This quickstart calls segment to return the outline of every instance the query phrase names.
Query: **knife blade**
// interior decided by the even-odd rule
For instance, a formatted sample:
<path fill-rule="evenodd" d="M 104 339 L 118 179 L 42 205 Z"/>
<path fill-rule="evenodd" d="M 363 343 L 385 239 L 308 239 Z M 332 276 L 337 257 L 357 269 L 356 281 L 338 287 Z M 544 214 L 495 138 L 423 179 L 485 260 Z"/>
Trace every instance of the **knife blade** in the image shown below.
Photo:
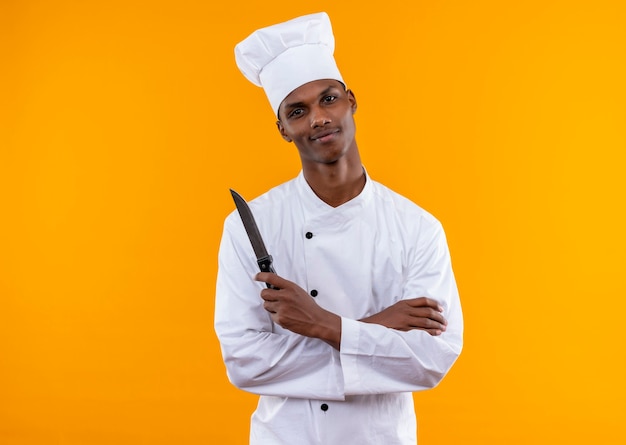
<path fill-rule="evenodd" d="M 267 272 L 276 273 L 272 265 L 273 260 L 272 256 L 268 253 L 253 215 L 247 203 L 242 196 L 230 188 L 230 191 L 255 254 L 259 267 L 262 272 Z M 268 288 L 278 289 L 267 283 L 266 284 Z"/>

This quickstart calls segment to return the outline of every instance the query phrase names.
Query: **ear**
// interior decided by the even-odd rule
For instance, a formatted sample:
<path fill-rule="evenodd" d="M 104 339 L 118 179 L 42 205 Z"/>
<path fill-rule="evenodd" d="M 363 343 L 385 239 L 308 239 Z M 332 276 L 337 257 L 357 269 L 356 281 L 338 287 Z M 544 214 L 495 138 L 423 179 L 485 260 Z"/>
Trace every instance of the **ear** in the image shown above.
<path fill-rule="evenodd" d="M 289 143 L 293 141 L 292 140 L 286 133 L 282 124 L 280 120 L 279 119 L 276 123 L 277 127 L 278 130 L 281 135 L 282 138 Z"/>
<path fill-rule="evenodd" d="M 347 92 L 349 102 L 351 103 L 352 111 L 353 115 L 356 112 L 357 108 L 357 103 L 356 98 L 352 90 L 349 89 L 345 91 Z"/>

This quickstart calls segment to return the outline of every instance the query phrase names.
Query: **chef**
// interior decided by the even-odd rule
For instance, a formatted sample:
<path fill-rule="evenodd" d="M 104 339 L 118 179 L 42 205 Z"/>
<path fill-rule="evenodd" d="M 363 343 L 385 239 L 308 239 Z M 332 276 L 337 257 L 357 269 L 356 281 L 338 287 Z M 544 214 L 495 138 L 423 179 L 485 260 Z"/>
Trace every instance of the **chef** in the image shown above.
<path fill-rule="evenodd" d="M 446 239 L 441 223 L 424 209 L 371 178 L 361 162 L 355 135 L 356 97 L 343 80 L 334 59 L 334 38 L 328 14 L 316 13 L 257 30 L 235 47 L 236 64 L 249 81 L 263 88 L 277 120 L 276 125 L 282 139 L 296 147 L 303 168 L 295 178 L 272 189 L 248 203 L 266 247 L 271 254 L 276 273 L 260 272 L 249 237 L 236 210 L 226 218 L 220 246 L 216 293 L 215 328 L 230 381 L 239 388 L 260 395 L 258 406 L 251 417 L 250 445 L 302 444 L 417 444 L 417 428 L 412 393 L 435 387 L 451 368 L 462 349 L 463 318 Z M 398 88 L 389 81 L 385 88 Z"/>

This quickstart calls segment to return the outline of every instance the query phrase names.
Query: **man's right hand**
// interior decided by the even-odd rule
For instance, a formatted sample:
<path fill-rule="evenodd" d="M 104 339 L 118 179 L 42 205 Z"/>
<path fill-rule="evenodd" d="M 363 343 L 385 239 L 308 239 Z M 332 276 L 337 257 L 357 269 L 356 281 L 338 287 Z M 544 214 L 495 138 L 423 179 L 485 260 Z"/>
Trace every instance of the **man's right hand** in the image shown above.
<path fill-rule="evenodd" d="M 402 331 L 407 331 L 415 329 L 425 330 L 430 334 L 434 336 L 439 335 L 446 330 L 447 322 L 442 314 L 443 309 L 435 300 L 425 297 L 413 298 L 415 299 L 402 300 L 378 313 L 360 320 L 362 322 L 378 324 L 394 329 Z"/>

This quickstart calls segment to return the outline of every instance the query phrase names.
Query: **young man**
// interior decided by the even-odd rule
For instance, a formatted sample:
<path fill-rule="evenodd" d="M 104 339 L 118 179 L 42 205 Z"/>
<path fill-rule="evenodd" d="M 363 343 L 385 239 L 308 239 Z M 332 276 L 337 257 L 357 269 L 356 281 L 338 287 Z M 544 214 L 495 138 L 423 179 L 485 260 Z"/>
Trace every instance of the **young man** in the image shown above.
<path fill-rule="evenodd" d="M 236 47 L 237 64 L 247 78 L 263 88 L 278 119 L 277 126 L 283 140 L 295 143 L 303 167 L 298 177 L 273 189 L 249 203 L 278 273 L 259 273 L 254 253 L 239 216 L 234 212 L 226 218 L 219 255 L 215 323 L 230 381 L 238 387 L 262 396 L 251 420 L 250 444 L 416 444 L 416 424 L 412 392 L 435 387 L 449 370 L 462 348 L 462 314 L 444 232 L 439 222 L 423 209 L 371 179 L 362 166 L 355 138 L 356 97 L 346 87 L 333 59 L 334 40 L 328 15 L 320 12 L 256 31 Z"/>

